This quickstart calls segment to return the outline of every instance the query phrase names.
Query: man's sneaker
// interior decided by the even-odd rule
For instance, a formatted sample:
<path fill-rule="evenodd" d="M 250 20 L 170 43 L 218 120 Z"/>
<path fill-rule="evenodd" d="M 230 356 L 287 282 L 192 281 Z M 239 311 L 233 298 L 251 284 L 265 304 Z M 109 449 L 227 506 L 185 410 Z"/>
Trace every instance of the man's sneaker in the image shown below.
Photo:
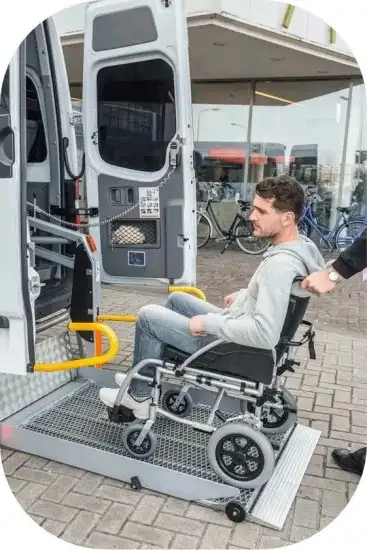
<path fill-rule="evenodd" d="M 145 400 L 140 402 L 133 398 L 127 391 L 124 395 L 121 405 L 131 410 L 136 418 L 140 420 L 147 420 L 149 417 L 149 406 L 151 402 L 151 397 Z M 112 408 L 114 407 L 117 396 L 119 390 L 111 388 L 101 388 L 99 395 L 100 399 L 107 407 Z"/>
<path fill-rule="evenodd" d="M 363 472 L 363 468 L 362 464 L 357 462 L 349 451 L 345 449 L 334 449 L 331 455 L 334 461 L 337 463 L 339 467 L 346 471 L 354 473 L 361 476 Z"/>
<path fill-rule="evenodd" d="M 117 373 L 115 376 L 115 381 L 118 386 L 121 387 L 125 380 L 127 376 L 127 374 L 125 373 Z"/>

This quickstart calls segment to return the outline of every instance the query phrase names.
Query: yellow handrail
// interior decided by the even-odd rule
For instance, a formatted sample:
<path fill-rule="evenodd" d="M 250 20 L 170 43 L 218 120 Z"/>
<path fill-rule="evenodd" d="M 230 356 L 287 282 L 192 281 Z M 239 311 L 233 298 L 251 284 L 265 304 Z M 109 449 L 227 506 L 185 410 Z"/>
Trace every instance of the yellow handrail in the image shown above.
<path fill-rule="evenodd" d="M 109 314 L 99 314 L 96 321 L 103 322 L 116 322 L 135 323 L 137 319 L 137 315 L 125 314 L 127 315 Z M 195 287 L 181 287 L 169 286 L 168 291 L 170 293 L 177 291 L 189 293 L 196 296 L 206 302 L 206 296 L 202 291 Z M 102 356 L 103 345 L 101 332 L 97 332 L 95 336 L 95 353 L 98 358 Z M 103 362 L 98 359 L 95 364 L 97 369 L 102 369 Z"/>
<path fill-rule="evenodd" d="M 204 293 L 199 289 L 195 287 L 184 286 L 182 287 L 169 286 L 168 291 L 170 292 L 168 293 L 177 292 L 182 292 L 194 295 L 203 300 L 204 301 L 206 301 L 206 297 Z"/>
<path fill-rule="evenodd" d="M 96 318 L 100 322 L 122 322 L 135 323 L 137 318 L 135 315 L 128 315 L 106 314 L 101 314 Z M 102 333 L 100 332 L 95 334 L 95 353 L 98 357 L 102 356 L 103 350 L 103 346 Z M 95 365 L 97 369 L 102 369 L 102 363 L 98 360 Z"/>
<path fill-rule="evenodd" d="M 98 356 L 94 356 L 85 358 L 56 363 L 44 364 L 37 364 L 33 367 L 35 372 L 51 372 L 69 370 L 76 368 L 90 367 L 97 364 L 100 365 L 107 363 L 115 358 L 119 350 L 119 344 L 117 336 L 111 328 L 97 322 L 95 323 L 70 323 L 67 330 L 76 332 L 93 331 L 105 335 L 109 342 L 109 349 L 105 354 Z"/>
<path fill-rule="evenodd" d="M 107 322 L 123 322 L 132 323 L 136 322 L 137 317 L 134 315 L 127 315 L 107 314 L 101 314 L 99 315 L 98 316 L 98 321 Z"/>

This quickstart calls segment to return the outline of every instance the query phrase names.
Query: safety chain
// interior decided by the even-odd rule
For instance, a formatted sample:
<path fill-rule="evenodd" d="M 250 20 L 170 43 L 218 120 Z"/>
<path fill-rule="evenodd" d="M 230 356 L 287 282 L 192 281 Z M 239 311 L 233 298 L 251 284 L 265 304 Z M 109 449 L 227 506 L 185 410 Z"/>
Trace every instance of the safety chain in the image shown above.
<path fill-rule="evenodd" d="M 61 220 L 57 217 L 50 214 L 42 209 L 36 205 L 32 203 L 27 201 L 27 205 L 33 208 L 38 212 L 52 220 L 58 224 L 73 228 L 87 228 L 100 227 L 108 224 L 125 216 L 131 212 L 139 206 L 139 202 L 133 205 L 123 212 L 117 215 L 99 222 L 92 223 L 86 224 L 78 224 Z M 165 178 L 156 186 L 157 189 L 161 189 L 170 179 L 176 168 L 177 167 L 173 167 L 167 174 Z"/>

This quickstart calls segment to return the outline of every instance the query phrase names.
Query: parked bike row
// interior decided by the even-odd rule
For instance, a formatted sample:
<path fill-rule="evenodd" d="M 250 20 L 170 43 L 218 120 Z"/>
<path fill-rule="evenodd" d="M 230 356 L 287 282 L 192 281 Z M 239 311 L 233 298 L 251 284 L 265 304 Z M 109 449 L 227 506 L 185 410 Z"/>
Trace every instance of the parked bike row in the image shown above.
<path fill-rule="evenodd" d="M 220 182 L 200 182 L 200 188 L 198 194 L 198 200 L 201 204 L 197 210 L 197 247 L 202 248 L 211 241 L 225 243 L 221 255 L 234 243 L 244 252 L 251 255 L 259 255 L 264 253 L 271 244 L 268 240 L 254 236 L 251 222 L 248 218 L 251 210 L 251 203 L 240 199 L 236 195 L 236 201 L 238 208 L 231 222 L 225 227 L 220 217 L 215 211 L 212 204 L 221 202 L 224 196 L 223 187 Z M 315 211 L 315 205 L 325 202 L 317 193 L 315 188 L 307 188 L 306 193 L 306 204 L 301 218 L 298 225 L 300 233 L 305 235 L 313 240 L 322 252 L 332 252 L 336 250 L 340 253 L 352 244 L 362 232 L 367 225 L 367 216 L 349 215 L 353 207 L 337 207 L 338 216 L 332 227 L 320 222 Z"/>

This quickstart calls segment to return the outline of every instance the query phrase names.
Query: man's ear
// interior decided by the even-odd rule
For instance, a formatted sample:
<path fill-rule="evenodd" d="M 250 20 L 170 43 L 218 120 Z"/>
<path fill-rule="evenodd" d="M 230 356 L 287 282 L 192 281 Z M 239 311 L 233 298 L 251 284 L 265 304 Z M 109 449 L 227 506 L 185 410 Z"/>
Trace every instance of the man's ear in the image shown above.
<path fill-rule="evenodd" d="M 293 225 L 297 225 L 295 219 L 295 214 L 292 212 L 286 212 L 284 216 L 284 225 L 287 226 Z"/>

